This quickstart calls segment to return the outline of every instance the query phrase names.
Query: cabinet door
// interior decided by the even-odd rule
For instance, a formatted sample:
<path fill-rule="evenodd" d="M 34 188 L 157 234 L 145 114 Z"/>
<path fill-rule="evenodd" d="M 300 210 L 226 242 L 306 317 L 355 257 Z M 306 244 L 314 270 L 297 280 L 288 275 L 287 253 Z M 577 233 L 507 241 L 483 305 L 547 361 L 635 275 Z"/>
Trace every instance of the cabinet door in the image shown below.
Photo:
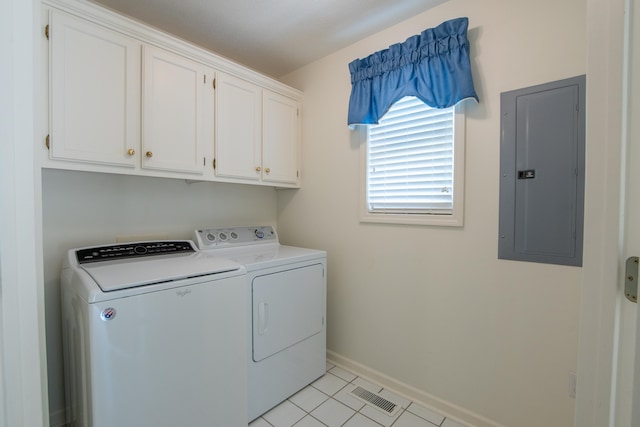
<path fill-rule="evenodd" d="M 245 179 L 256 181 L 260 180 L 261 160 L 261 88 L 256 85 L 220 72 L 217 79 L 216 108 L 216 176 Z"/>
<path fill-rule="evenodd" d="M 203 99 L 207 92 L 205 80 L 204 66 L 186 58 L 151 46 L 144 46 L 142 148 L 142 167 L 146 169 L 154 169 L 185 172 L 202 173 L 204 169 L 203 142 L 204 128 Z"/>
<path fill-rule="evenodd" d="M 299 119 L 299 103 L 292 99 L 269 91 L 264 89 L 263 94 L 263 181 L 267 182 L 297 184 L 298 179 Z"/>
<path fill-rule="evenodd" d="M 140 138 L 140 43 L 115 32 L 59 12 L 52 11 L 50 17 L 50 80 L 51 158 L 131 167 L 135 167 Z"/>

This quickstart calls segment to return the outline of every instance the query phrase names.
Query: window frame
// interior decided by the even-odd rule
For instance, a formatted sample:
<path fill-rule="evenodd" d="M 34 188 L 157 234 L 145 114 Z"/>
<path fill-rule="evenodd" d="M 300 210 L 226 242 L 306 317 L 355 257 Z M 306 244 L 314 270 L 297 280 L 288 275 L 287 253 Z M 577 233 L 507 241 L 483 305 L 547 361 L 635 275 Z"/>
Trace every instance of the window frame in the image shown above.
<path fill-rule="evenodd" d="M 359 165 L 360 183 L 359 211 L 360 215 L 360 222 L 369 223 L 382 223 L 412 225 L 459 227 L 464 226 L 464 202 L 466 119 L 463 102 L 459 102 L 455 107 L 453 128 L 454 132 L 453 151 L 453 207 L 450 213 L 398 213 L 370 212 L 367 207 L 366 197 L 367 193 L 367 151 L 369 146 L 367 125 L 360 125 L 356 127 L 360 141 L 360 161 Z"/>

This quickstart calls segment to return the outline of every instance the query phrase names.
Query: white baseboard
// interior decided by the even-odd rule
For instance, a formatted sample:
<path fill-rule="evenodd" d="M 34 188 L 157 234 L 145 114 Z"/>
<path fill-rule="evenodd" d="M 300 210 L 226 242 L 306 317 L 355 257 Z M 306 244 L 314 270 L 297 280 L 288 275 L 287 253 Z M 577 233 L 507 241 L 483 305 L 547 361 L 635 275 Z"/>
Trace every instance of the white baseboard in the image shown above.
<path fill-rule="evenodd" d="M 433 410 L 447 417 L 465 424 L 471 427 L 505 427 L 505 426 L 473 412 L 402 382 L 394 379 L 384 374 L 341 355 L 330 350 L 327 350 L 327 358 L 329 362 L 346 369 L 363 378 L 380 385 L 410 400 Z"/>
<path fill-rule="evenodd" d="M 66 427 L 66 414 L 64 409 L 63 409 L 50 413 L 50 424 L 49 422 L 50 427 Z"/>

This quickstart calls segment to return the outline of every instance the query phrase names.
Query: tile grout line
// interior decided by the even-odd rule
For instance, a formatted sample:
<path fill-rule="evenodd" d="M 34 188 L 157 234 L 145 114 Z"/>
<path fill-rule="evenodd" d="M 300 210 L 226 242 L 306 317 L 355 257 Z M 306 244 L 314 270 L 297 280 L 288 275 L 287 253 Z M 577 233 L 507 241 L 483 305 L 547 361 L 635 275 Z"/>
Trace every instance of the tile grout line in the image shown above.
<path fill-rule="evenodd" d="M 302 389 L 298 393 L 309 387 L 322 394 L 325 398 L 318 404 L 308 411 L 290 399 L 296 394 L 284 400 L 292 404 L 296 408 L 302 411 L 304 415 L 288 427 L 294 427 L 307 417 L 307 415 L 324 427 L 329 427 L 325 423 L 311 413 L 332 399 L 336 403 L 344 406 L 354 412 L 340 425 L 343 426 L 359 414 L 363 417 L 381 427 L 385 426 L 374 419 L 363 413 L 361 411 L 368 406 L 365 403 L 360 409 L 356 409 L 341 401 L 336 396 L 350 385 L 357 385 L 356 380 L 360 379 L 380 389 L 375 393 L 380 393 L 384 391 L 394 394 L 394 392 L 358 376 L 343 368 L 336 365 L 334 365 L 326 371 L 324 375 Z M 313 384 L 329 374 L 345 383 L 330 395 Z M 442 419 L 441 423 L 437 425 L 408 409 L 414 402 L 407 398 L 406 408 L 400 404 L 402 410 L 391 423 L 388 427 L 394 427 L 406 412 L 436 427 L 442 427 L 446 422 L 448 417 L 441 415 Z M 336 373 L 330 372 L 336 368 L 348 374 L 351 380 L 342 377 Z M 271 427 L 276 427 L 264 417 L 265 413 L 258 418 Z M 419 408 L 420 404 L 416 403 Z"/>

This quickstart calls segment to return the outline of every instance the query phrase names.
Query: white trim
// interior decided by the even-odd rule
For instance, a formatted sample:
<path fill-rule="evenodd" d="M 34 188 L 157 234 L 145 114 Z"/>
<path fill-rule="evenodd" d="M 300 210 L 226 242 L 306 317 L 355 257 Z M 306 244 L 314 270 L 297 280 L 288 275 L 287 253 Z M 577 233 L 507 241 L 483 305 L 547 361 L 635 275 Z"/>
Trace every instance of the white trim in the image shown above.
<path fill-rule="evenodd" d="M 339 366 L 369 381 L 391 390 L 395 393 L 445 416 L 461 422 L 470 427 L 506 427 L 482 416 L 445 400 L 425 392 L 410 385 L 390 377 L 378 371 L 332 351 L 327 350 L 327 358 L 328 362 Z"/>
<path fill-rule="evenodd" d="M 622 61 L 624 0 L 587 0 L 587 64 L 586 173 L 584 259 L 582 274 L 582 290 L 578 356 L 578 372 L 575 427 L 613 427 L 613 416 L 612 412 L 615 326 L 618 274 L 621 172 Z"/>
<path fill-rule="evenodd" d="M 46 353 L 44 319 L 44 292 L 42 278 L 41 225 L 40 218 L 40 174 L 35 165 L 34 140 L 37 127 L 36 98 L 38 91 L 39 38 L 37 39 L 40 15 L 40 1 L 9 0 L 0 2 L 0 91 L 3 95 L 0 100 L 0 202 L 2 212 L 0 226 L 0 334 L 0 373 L 3 405 L 0 423 L 3 427 L 15 426 L 44 427 L 49 426 L 46 366 Z"/>

